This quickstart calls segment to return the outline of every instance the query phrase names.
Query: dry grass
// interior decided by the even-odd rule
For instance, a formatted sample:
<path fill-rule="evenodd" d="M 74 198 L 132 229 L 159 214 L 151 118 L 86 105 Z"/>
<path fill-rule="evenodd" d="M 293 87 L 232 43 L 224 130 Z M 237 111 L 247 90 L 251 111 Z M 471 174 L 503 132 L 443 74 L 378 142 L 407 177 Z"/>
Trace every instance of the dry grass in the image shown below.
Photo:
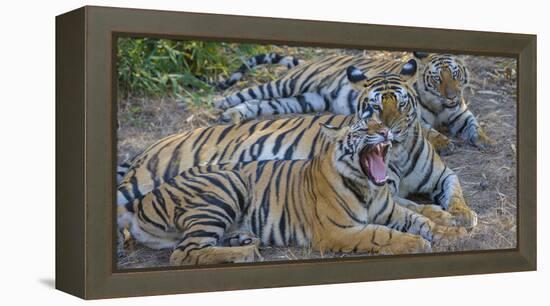
<path fill-rule="evenodd" d="M 456 141 L 456 151 L 451 155 L 442 157 L 445 161 L 459 176 L 467 203 L 479 214 L 479 225 L 470 232 L 468 237 L 454 245 L 445 247 L 435 247 L 436 252 L 515 248 L 516 244 L 517 182 L 516 176 L 516 91 L 515 60 L 506 58 L 470 56 L 462 56 L 470 71 L 471 87 L 465 92 L 471 110 L 476 115 L 488 134 L 497 142 L 496 146 L 483 152 L 469 145 Z M 118 157 L 121 162 L 138 153 L 157 140 L 164 136 L 203 126 L 214 124 L 217 111 L 207 107 L 203 108 L 188 106 L 193 104 L 168 98 L 153 100 L 142 98 L 133 98 L 119 102 L 119 150 Z M 170 250 L 156 251 L 138 245 L 133 249 L 119 254 L 119 268 L 135 268 L 164 266 L 168 264 Z M 335 257 L 363 256 L 366 254 L 349 254 L 319 253 L 310 249 L 296 248 L 262 247 L 261 252 L 265 259 L 270 261 Z M 238 87 L 247 87 L 259 79 L 268 80 L 284 72 L 285 68 L 272 67 L 259 69 L 252 75 L 246 78 Z M 316 58 L 342 50 L 291 48 L 290 54 L 301 54 L 302 58 Z M 373 51 L 373 56 L 387 57 L 400 56 L 400 52 L 389 52 Z M 216 98 L 226 93 L 219 93 Z M 355 52 L 347 50 L 343 52 Z"/>

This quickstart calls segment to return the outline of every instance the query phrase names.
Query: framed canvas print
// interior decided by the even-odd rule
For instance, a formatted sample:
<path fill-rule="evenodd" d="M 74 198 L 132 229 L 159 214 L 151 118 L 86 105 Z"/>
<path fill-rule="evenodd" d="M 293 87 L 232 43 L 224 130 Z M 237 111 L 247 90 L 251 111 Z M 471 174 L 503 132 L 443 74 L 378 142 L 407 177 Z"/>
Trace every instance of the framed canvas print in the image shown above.
<path fill-rule="evenodd" d="M 96 7 L 85 7 L 56 17 L 57 127 L 56 288 L 86 299 L 116 297 L 487 273 L 536 270 L 536 36 L 530 35 L 449 30 Z"/>

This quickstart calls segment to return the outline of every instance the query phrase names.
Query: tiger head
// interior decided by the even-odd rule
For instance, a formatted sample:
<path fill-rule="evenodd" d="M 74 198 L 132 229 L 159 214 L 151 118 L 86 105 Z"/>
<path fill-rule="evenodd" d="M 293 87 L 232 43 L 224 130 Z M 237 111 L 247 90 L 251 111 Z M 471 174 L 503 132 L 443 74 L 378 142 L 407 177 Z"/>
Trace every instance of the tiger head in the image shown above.
<path fill-rule="evenodd" d="M 423 52 L 414 52 L 414 56 L 419 60 L 421 75 L 418 79 L 418 90 L 423 102 L 432 110 L 439 112 L 445 109 L 453 109 L 459 106 L 463 100 L 463 89 L 468 83 L 468 72 L 463 62 L 454 56 L 446 54 L 431 54 Z"/>
<path fill-rule="evenodd" d="M 400 143 L 407 139 L 409 135 L 413 131 L 413 127 L 418 121 L 419 116 L 418 101 L 417 95 L 413 88 L 413 84 L 416 79 L 417 64 L 415 60 L 411 60 L 402 67 L 400 74 L 390 74 L 386 73 L 367 78 L 364 72 L 353 66 L 347 67 L 347 77 L 353 89 L 359 93 L 356 115 L 357 118 L 362 119 L 373 118 L 381 122 L 389 128 L 393 135 L 394 143 Z"/>
<path fill-rule="evenodd" d="M 385 184 L 388 178 L 387 171 L 388 153 L 391 147 L 391 142 L 393 135 L 391 131 L 376 119 L 371 118 L 367 120 L 356 120 L 353 124 L 337 128 L 325 124 L 321 124 L 321 130 L 323 134 L 334 147 L 332 162 L 338 172 L 343 176 L 357 182 L 362 183 L 366 180 L 374 185 L 381 186 Z"/>

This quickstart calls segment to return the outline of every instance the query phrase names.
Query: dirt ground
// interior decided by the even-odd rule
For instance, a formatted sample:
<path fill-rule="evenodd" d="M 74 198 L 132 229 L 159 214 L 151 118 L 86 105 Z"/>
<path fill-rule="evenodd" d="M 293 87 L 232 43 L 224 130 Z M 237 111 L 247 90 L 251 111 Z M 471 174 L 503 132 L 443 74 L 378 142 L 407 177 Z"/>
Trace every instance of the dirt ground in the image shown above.
<path fill-rule="evenodd" d="M 514 59 L 497 57 L 461 56 L 470 71 L 470 86 L 465 92 L 469 106 L 489 136 L 496 141 L 497 145 L 482 152 L 471 146 L 455 140 L 456 149 L 454 153 L 448 156 L 443 156 L 444 161 L 458 174 L 466 200 L 472 209 L 478 213 L 479 223 L 466 238 L 454 245 L 444 248 L 435 246 L 434 251 L 438 252 L 501 249 L 516 248 L 516 194 L 517 190 L 516 165 L 516 63 Z M 155 99 L 132 98 L 119 101 L 118 157 L 120 163 L 136 154 L 162 137 L 203 126 L 214 124 L 217 111 L 210 108 L 186 107 L 185 101 L 176 101 L 170 97 Z M 122 250 L 119 244 L 119 256 L 118 265 L 120 269 L 167 266 L 170 250 L 152 250 L 142 246 L 135 246 L 128 250 Z M 309 249 L 291 248 L 263 247 L 260 251 L 266 261 L 336 257 L 364 256 L 369 254 L 349 254 L 319 253 Z M 223 92 L 216 94 L 216 98 L 241 87 L 247 87 L 258 81 L 271 79 L 285 72 L 284 68 L 276 67 L 258 68 L 235 87 Z M 335 52 L 355 52 L 348 50 L 337 50 L 298 48 L 293 48 L 291 54 L 299 54 L 300 58 L 313 59 Z M 403 55 L 399 52 L 370 51 L 371 55 L 390 58 Z"/>

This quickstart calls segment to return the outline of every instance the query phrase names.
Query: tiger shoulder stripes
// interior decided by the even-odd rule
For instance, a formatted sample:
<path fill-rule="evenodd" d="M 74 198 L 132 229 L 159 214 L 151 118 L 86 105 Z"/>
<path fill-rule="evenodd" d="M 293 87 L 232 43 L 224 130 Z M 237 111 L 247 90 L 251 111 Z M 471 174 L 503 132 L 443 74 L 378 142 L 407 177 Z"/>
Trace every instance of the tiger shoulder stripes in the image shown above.
<path fill-rule="evenodd" d="M 172 265 L 193 264 L 205 264 L 254 261 L 258 256 L 257 244 L 252 242 L 256 236 L 262 245 L 311 247 L 318 251 L 355 252 L 369 252 L 387 254 L 414 253 L 431 251 L 431 241 L 456 239 L 466 233 L 464 228 L 439 226 L 427 218 L 393 202 L 386 183 L 387 154 L 391 146 L 392 132 L 375 120 L 360 120 L 353 124 L 338 128 L 324 125 L 321 129 L 327 140 L 320 154 L 309 160 L 290 160 L 260 161 L 237 164 L 215 165 L 192 168 L 166 181 L 144 196 L 118 208 L 119 228 L 128 228 L 137 241 L 154 248 L 174 248 L 170 260 Z"/>
<path fill-rule="evenodd" d="M 481 148 L 494 143 L 485 133 L 475 117 L 468 108 L 463 96 L 463 89 L 468 83 L 468 72 L 464 63 L 455 56 L 444 54 L 429 54 L 415 51 L 415 58 L 404 57 L 396 60 L 369 57 L 365 55 L 336 55 L 307 63 L 301 64 L 278 79 L 267 83 L 237 91 L 216 102 L 217 107 L 225 110 L 220 119 L 225 122 L 239 122 L 265 115 L 275 115 L 293 113 L 328 112 L 347 115 L 352 113 L 356 110 L 357 94 L 347 82 L 344 71 L 347 66 L 354 65 L 363 71 L 368 71 L 370 76 L 384 72 L 395 73 L 402 71 L 415 71 L 417 66 L 421 72 L 415 85 L 420 96 L 420 105 L 423 125 L 431 142 L 439 149 L 452 149 L 452 144 L 449 139 L 430 128 L 446 127 L 451 134 Z M 236 82 L 233 74 L 232 83 Z"/>
<path fill-rule="evenodd" d="M 118 186 L 117 198 L 120 204 L 124 204 L 147 193 L 186 169 L 202 165 L 280 159 L 292 160 L 312 158 L 320 153 L 325 142 L 319 127 L 320 122 L 339 127 L 349 124 L 354 120 L 355 116 L 331 115 L 305 116 L 272 120 L 253 121 L 241 124 L 211 126 L 169 136 L 158 141 L 132 160 L 132 165 Z M 426 216 L 442 224 L 456 223 L 471 227 L 475 226 L 477 219 L 475 212 L 468 208 L 462 194 L 462 190 L 456 174 L 445 165 L 430 143 L 424 139 L 419 119 L 418 104 L 414 90 L 410 85 L 412 78 L 408 75 L 385 74 L 365 79 L 359 70 L 348 70 L 347 79 L 355 83 L 362 101 L 368 101 L 358 105 L 357 117 L 380 116 L 392 130 L 396 139 L 394 147 L 391 152 L 389 164 L 390 188 L 397 202 Z M 404 198 L 411 193 L 423 193 L 428 195 L 436 205 L 419 205 Z M 384 103 L 379 103 L 380 97 L 384 97 Z M 450 216 L 447 210 L 452 212 L 454 216 Z M 372 101 L 366 98 L 372 96 Z"/>

